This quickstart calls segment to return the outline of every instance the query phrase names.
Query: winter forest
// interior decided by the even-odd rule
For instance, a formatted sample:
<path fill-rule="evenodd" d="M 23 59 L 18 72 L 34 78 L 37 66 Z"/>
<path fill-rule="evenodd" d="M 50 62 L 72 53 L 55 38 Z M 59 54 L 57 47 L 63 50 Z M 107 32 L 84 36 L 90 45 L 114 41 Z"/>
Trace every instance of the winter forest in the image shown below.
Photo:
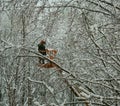
<path fill-rule="evenodd" d="M 120 106 L 120 39 L 120 0 L 0 0 L 0 106 Z M 46 55 L 42 55 L 38 50 L 38 45 L 42 39 L 46 42 Z M 39 59 L 45 60 L 43 64 L 39 64 Z"/>

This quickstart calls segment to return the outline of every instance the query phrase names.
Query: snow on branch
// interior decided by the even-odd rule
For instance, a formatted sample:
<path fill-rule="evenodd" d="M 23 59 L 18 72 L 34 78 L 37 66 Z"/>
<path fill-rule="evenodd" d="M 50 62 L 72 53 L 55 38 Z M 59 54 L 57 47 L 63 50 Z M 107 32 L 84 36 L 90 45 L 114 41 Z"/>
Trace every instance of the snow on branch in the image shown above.
<path fill-rule="evenodd" d="M 120 100 L 120 97 L 115 97 L 117 96 L 113 97 L 115 96 L 110 97 L 106 97 L 94 94 L 90 94 L 92 95 L 90 96 L 101 100 L 102 102 L 104 99 L 111 100 L 109 101 L 114 100 Z"/>
<path fill-rule="evenodd" d="M 66 83 L 68 86 L 72 86 L 70 87 L 75 94 L 79 97 L 81 96 L 87 98 L 85 97 L 89 98 L 89 91 L 87 91 L 84 89 L 83 89 L 76 87 L 78 88 L 75 87 L 70 85 L 72 84 L 68 83 L 70 82 L 66 80 Z M 71 76 L 71 77 L 76 78 L 76 76 L 75 76 L 67 70 L 66 70 L 60 66 L 55 62 L 51 60 L 45 56 L 42 55 L 32 50 L 26 49 L 28 48 L 22 48 L 25 50 L 37 55 L 44 58 L 45 59 L 51 62 L 56 65 L 56 67 L 64 72 L 65 72 Z M 30 81 L 38 83 L 43 83 L 52 93 L 53 95 L 53 89 L 52 92 L 48 85 L 44 82 L 42 81 L 38 81 L 32 80 L 29 78 L 28 78 Z M 79 92 L 78 93 L 77 88 L 81 91 L 83 92 Z M 62 74 L 62 73 L 61 72 L 61 74 Z"/>
<path fill-rule="evenodd" d="M 120 92 L 120 90 L 119 89 L 114 87 L 110 87 L 109 85 L 99 82 L 95 82 L 100 80 L 96 80 L 90 81 L 91 80 L 81 79 L 85 82 L 88 82 L 92 84 L 95 84 L 106 87 L 106 88 Z M 115 80 L 114 78 L 113 80 Z M 103 80 L 104 82 L 104 79 Z"/>
<path fill-rule="evenodd" d="M 33 80 L 29 77 L 28 76 L 28 80 L 32 82 L 45 85 L 45 86 L 50 92 L 50 93 L 54 94 L 54 89 L 46 84 L 44 81 L 39 81 Z"/>
<path fill-rule="evenodd" d="M 14 46 L 12 43 L 7 41 L 3 39 L 0 40 L 10 46 Z"/>
<path fill-rule="evenodd" d="M 45 56 L 44 56 L 41 54 L 32 50 L 25 48 L 23 48 L 23 49 L 32 53 L 36 55 L 38 55 L 38 57 L 41 57 L 51 62 L 56 65 L 56 67 L 62 71 L 66 72 L 67 73 L 74 78 L 76 77 L 72 74 L 72 73 L 67 70 L 63 68 L 58 64 L 54 61 Z"/>
<path fill-rule="evenodd" d="M 106 15 L 111 15 L 107 13 L 99 10 L 95 10 L 81 7 L 73 5 L 66 5 L 68 6 L 64 5 L 56 5 L 58 6 L 53 5 L 51 6 L 44 6 L 44 8 L 74 8 L 82 10 L 86 10 L 91 12 L 100 13 Z M 41 6 L 37 6 L 36 8 L 41 8 Z"/>
<path fill-rule="evenodd" d="M 87 99 L 93 98 L 100 99 L 98 100 L 103 101 L 105 99 L 110 101 L 113 100 L 120 100 L 120 97 L 115 97 L 117 96 L 113 97 L 115 96 L 110 97 L 106 97 L 99 95 L 91 93 L 89 98 Z M 76 99 L 81 100 L 81 97 L 76 97 Z M 84 100 L 84 99 L 83 98 L 83 100 Z"/>

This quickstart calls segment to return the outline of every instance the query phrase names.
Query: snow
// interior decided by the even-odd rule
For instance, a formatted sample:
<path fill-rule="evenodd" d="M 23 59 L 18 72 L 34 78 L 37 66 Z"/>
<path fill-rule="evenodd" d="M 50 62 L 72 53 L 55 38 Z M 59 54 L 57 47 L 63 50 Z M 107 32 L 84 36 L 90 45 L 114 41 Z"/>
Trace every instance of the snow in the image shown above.
<path fill-rule="evenodd" d="M 35 92 L 36 88 L 33 88 L 32 90 L 32 94 Z"/>
<path fill-rule="evenodd" d="M 46 85 L 48 84 L 43 81 L 40 81 L 32 80 L 29 76 L 28 79 L 29 80 L 32 82 L 38 83 L 39 85 L 39 83 L 45 85 L 48 90 L 53 94 L 54 94 L 54 89 L 48 85 Z"/>
<path fill-rule="evenodd" d="M 25 93 L 25 97 L 24 106 L 28 106 L 28 93 L 32 93 L 31 94 L 35 100 L 33 100 L 34 105 L 39 106 L 47 106 L 47 103 L 52 106 L 58 106 L 55 104 L 59 104 L 59 106 L 64 106 L 64 104 L 70 101 L 75 98 L 71 93 L 69 87 L 74 87 L 72 88 L 79 97 L 77 98 L 79 99 L 83 97 L 91 102 L 93 101 L 96 102 L 93 98 L 97 99 L 101 104 L 104 99 L 105 102 L 109 101 L 113 104 L 117 102 L 119 106 L 120 96 L 116 94 L 120 91 L 120 85 L 119 87 L 120 80 L 118 79 L 119 75 L 119 65 L 120 67 L 119 56 L 120 51 L 119 48 L 120 42 L 119 37 L 120 30 L 120 25 L 118 17 L 120 12 L 119 11 L 120 0 L 105 0 L 112 4 L 111 6 L 100 1 L 95 0 L 92 2 L 98 3 L 98 5 L 93 4 L 87 1 L 93 1 L 91 0 L 36 0 L 36 4 L 33 3 L 33 0 L 14 0 L 14 2 L 8 2 L 5 0 L 1 0 L 0 5 L 2 6 L 0 16 L 0 81 L 0 91 L 2 94 L 3 103 L 9 106 L 9 99 L 11 99 L 13 95 L 8 96 L 9 92 L 7 88 L 10 88 L 10 93 L 13 94 L 12 90 L 15 91 L 15 99 L 17 103 L 17 106 L 21 105 L 22 94 Z M 47 42 L 47 48 L 59 50 L 54 62 L 63 70 L 62 73 L 59 73 L 58 69 L 46 69 L 35 66 L 38 61 L 38 56 L 36 51 L 37 49 L 37 44 L 41 39 L 45 39 Z M 46 90 L 44 98 L 40 90 L 45 92 L 44 87 L 39 87 L 39 84 L 45 86 Z M 26 50 L 22 55 L 26 54 L 26 58 L 21 56 L 21 48 Z M 28 79 L 31 87 L 31 92 L 28 92 Z M 85 85 L 93 90 L 95 94 L 91 93 L 89 89 L 85 87 Z M 46 9 L 40 10 L 44 3 Z M 96 45 L 100 46 L 103 50 L 103 51 L 97 48 Z M 100 11 L 106 13 L 110 13 L 107 15 L 102 14 L 104 13 L 99 13 Z M 84 12 L 86 17 L 83 17 L 82 12 Z M 101 9 L 100 5 L 107 9 Z M 49 5 L 54 5 L 55 7 L 49 7 Z M 26 34 L 23 38 L 23 31 Z M 64 7 L 66 3 L 69 7 Z M 27 13 L 23 14 L 23 9 Z M 76 88 L 73 84 L 77 83 Z M 93 34 L 93 40 L 90 39 Z M 29 71 L 30 77 L 27 76 Z M 62 6 L 57 8 L 57 5 Z M 42 101 L 42 96 L 45 102 Z M 80 7 L 85 9 L 78 9 Z M 78 8 L 76 8 L 73 6 L 77 6 Z M 111 13 L 106 10 L 110 10 Z M 95 10 L 99 10 L 96 13 Z M 26 17 L 23 19 L 23 15 Z M 65 83 L 69 81 L 69 84 Z M 75 10 L 76 13 L 72 12 Z M 40 12 L 38 15 L 38 10 Z M 32 56 L 27 56 L 30 54 Z M 25 20 L 25 24 L 23 21 Z M 49 34 L 49 30 L 51 31 Z M 75 8 L 70 7 L 72 6 Z M 18 78 L 15 77 L 18 76 Z"/>
<path fill-rule="evenodd" d="M 37 106 L 46 106 L 43 104 L 44 105 L 40 105 L 40 103 L 36 101 L 33 103 Z"/>

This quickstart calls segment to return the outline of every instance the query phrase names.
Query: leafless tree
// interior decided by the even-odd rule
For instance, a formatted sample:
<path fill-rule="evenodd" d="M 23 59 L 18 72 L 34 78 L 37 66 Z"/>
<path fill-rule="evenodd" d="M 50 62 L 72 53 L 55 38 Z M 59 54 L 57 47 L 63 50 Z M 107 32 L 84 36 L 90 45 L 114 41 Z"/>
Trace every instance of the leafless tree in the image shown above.
<path fill-rule="evenodd" d="M 7 106 L 28 106 L 53 105 L 76 106 L 80 105 L 89 106 L 120 106 L 120 80 L 119 76 L 120 74 L 119 70 L 120 66 L 119 41 L 120 27 L 119 19 L 120 21 L 120 1 L 118 0 L 60 0 L 56 1 L 46 0 L 23 0 L 19 1 L 15 0 L 0 0 L 0 19 L 1 17 L 0 26 L 0 79 L 0 104 Z M 37 43 L 44 38 L 47 42 L 47 47 L 53 48 L 58 50 L 58 53 L 54 61 L 45 56 L 43 56 L 37 52 Z M 38 57 L 42 57 L 48 62 L 53 63 L 56 67 L 51 69 L 49 68 L 42 68 L 37 66 Z"/>

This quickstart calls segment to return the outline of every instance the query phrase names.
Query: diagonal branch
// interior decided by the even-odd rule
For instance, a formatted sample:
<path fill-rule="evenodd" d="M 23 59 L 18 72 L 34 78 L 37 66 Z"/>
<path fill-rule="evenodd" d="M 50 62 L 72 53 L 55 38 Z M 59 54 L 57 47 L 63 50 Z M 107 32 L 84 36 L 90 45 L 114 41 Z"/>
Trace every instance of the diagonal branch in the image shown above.
<path fill-rule="evenodd" d="M 106 15 L 111 15 L 107 13 L 102 11 L 90 9 L 77 6 L 73 5 L 66 5 L 68 6 L 64 5 L 58 5 L 56 6 L 44 6 L 44 8 L 74 8 L 82 10 L 86 10 L 92 12 L 100 13 Z M 42 8 L 39 6 L 35 7 L 38 8 Z"/>
<path fill-rule="evenodd" d="M 114 7 L 119 10 L 120 10 L 120 8 L 117 6 L 115 6 L 111 3 L 104 0 L 98 0 L 101 2 Z"/>

